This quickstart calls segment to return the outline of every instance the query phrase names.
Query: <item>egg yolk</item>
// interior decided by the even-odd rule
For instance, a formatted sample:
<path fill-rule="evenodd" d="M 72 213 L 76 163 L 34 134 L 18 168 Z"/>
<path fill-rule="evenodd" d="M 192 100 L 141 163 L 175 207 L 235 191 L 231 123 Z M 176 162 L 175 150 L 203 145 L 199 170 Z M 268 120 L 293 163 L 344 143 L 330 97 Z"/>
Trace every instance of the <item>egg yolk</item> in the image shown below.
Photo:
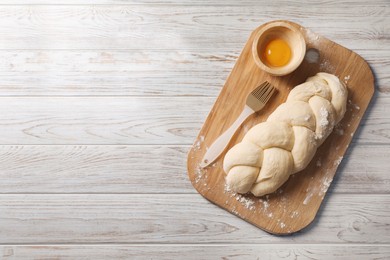
<path fill-rule="evenodd" d="M 291 50 L 289 46 L 284 40 L 280 39 L 274 39 L 269 42 L 266 46 L 264 51 L 263 56 L 266 62 L 271 66 L 276 67 L 280 67 L 285 65 L 290 61 L 291 55 Z"/>

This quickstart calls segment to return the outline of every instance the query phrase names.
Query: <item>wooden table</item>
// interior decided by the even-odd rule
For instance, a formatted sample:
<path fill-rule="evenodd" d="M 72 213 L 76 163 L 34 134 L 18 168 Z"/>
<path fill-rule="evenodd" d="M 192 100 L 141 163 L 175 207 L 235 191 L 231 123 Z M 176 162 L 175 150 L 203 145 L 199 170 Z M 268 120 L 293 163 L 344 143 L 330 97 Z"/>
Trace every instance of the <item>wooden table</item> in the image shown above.
<path fill-rule="evenodd" d="M 198 259 L 293 259 L 297 258 L 326 259 L 390 259 L 390 4 L 389 0 L 361 1 L 286 1 L 230 0 L 152 1 L 88 0 L 82 1 L 4 0 L 0 4 L 0 259 Z M 358 53 L 369 62 L 375 74 L 377 91 L 316 219 L 308 228 L 292 236 L 280 237 L 270 235 L 215 206 L 197 194 L 188 180 L 186 170 L 186 155 L 251 31 L 262 23 L 277 19 L 287 19 L 298 23 Z"/>

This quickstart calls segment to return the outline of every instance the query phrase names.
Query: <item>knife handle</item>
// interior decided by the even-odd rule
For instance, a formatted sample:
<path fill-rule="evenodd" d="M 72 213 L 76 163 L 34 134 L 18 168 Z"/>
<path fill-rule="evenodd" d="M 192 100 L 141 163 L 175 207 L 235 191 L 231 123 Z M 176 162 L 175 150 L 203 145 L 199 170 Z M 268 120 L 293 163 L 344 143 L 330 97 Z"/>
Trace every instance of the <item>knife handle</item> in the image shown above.
<path fill-rule="evenodd" d="M 236 131 L 241 125 L 249 116 L 255 112 L 255 111 L 250 108 L 249 106 L 245 105 L 244 109 L 240 115 L 232 125 L 221 135 L 216 139 L 208 149 L 205 154 L 200 165 L 203 169 L 204 168 L 208 166 L 215 161 L 226 148 L 227 147 Z"/>

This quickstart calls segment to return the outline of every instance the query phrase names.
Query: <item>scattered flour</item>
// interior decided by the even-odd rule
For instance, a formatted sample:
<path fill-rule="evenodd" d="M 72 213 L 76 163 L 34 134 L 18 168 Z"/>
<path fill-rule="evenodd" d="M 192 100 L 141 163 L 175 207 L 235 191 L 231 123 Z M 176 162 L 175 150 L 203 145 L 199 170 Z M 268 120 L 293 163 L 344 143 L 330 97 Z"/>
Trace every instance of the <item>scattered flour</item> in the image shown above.
<path fill-rule="evenodd" d="M 298 211 L 294 211 L 290 214 L 290 218 L 295 218 L 299 216 L 299 212 Z"/>
<path fill-rule="evenodd" d="M 325 194 L 329 187 L 332 181 L 332 178 L 328 176 L 325 176 L 322 181 L 319 193 L 319 196 L 323 196 Z"/>
<path fill-rule="evenodd" d="M 351 108 L 350 111 L 352 111 L 352 109 L 360 110 L 360 107 L 356 104 L 351 102 L 353 101 L 349 100 L 348 99 L 348 104 Z"/>
<path fill-rule="evenodd" d="M 200 138 L 195 142 L 193 146 L 194 148 L 194 150 L 198 150 L 200 149 L 202 144 L 204 141 L 204 136 L 202 136 L 204 135 L 200 136 Z"/>
<path fill-rule="evenodd" d="M 203 176 L 207 171 L 207 169 L 203 169 L 199 164 L 195 170 L 196 175 L 195 182 L 196 183 L 197 183 L 201 180 Z"/>
<path fill-rule="evenodd" d="M 265 200 L 263 200 L 263 209 L 266 211 L 269 207 L 269 202 Z"/>
<path fill-rule="evenodd" d="M 350 75 L 346 76 L 344 78 L 344 83 L 347 84 L 350 78 Z"/>
<path fill-rule="evenodd" d="M 231 190 L 230 186 L 226 183 L 225 182 L 225 187 L 224 192 L 227 193 L 231 192 Z"/>
<path fill-rule="evenodd" d="M 194 150 L 199 150 L 200 148 L 200 146 L 201 144 L 199 139 L 194 145 L 193 148 L 194 146 Z"/>
<path fill-rule="evenodd" d="M 325 107 L 321 107 L 320 109 L 320 113 L 321 119 L 320 117 L 320 122 L 319 122 L 322 127 L 326 127 L 329 123 L 328 119 L 329 113 L 326 109 Z"/>
<path fill-rule="evenodd" d="M 224 187 L 224 193 L 230 197 L 224 202 L 225 205 L 229 205 L 229 203 L 232 203 L 232 199 L 240 203 L 244 207 L 249 210 L 254 214 L 262 214 L 266 217 L 273 221 L 277 221 L 277 225 L 278 225 L 283 229 L 287 227 L 287 225 L 279 219 L 276 219 L 273 210 L 270 210 L 270 198 L 269 194 L 264 197 L 258 198 L 233 192 L 230 186 L 229 187 L 225 182 Z M 272 209 L 274 209 L 278 206 L 283 210 L 283 215 L 286 215 L 292 218 L 296 218 L 300 215 L 298 211 L 288 212 L 286 207 L 289 203 L 288 196 L 280 196 L 280 201 L 276 203 Z M 232 206 L 231 211 L 232 213 L 239 216 L 242 216 L 236 206 Z M 201 176 L 206 173 L 202 173 L 202 168 L 199 168 L 198 174 Z M 307 204 L 313 194 L 313 192 L 309 198 L 305 200 L 304 204 Z M 275 193 L 282 194 L 284 190 L 280 189 Z"/>
<path fill-rule="evenodd" d="M 306 34 L 306 36 L 308 43 L 314 44 L 320 39 L 319 35 L 310 30 L 306 28 L 301 27 L 300 30 Z"/>
<path fill-rule="evenodd" d="M 232 213 L 234 213 L 236 215 L 241 216 L 237 210 L 236 211 L 236 207 L 233 207 L 232 209 Z"/>
<path fill-rule="evenodd" d="M 226 183 L 225 185 L 224 192 L 227 193 L 231 193 L 231 197 L 234 198 L 235 198 L 235 200 L 239 202 L 248 209 L 250 210 L 254 210 L 255 208 L 255 201 L 251 199 L 246 197 L 243 195 L 232 192 L 231 188 Z"/>
<path fill-rule="evenodd" d="M 241 203 L 248 209 L 254 208 L 254 206 L 253 206 L 255 202 L 252 200 L 248 198 L 246 198 L 242 196 L 240 200 Z"/>
<path fill-rule="evenodd" d="M 319 158 L 316 163 L 316 165 L 317 167 L 321 167 L 322 165 L 321 159 Z"/>
<path fill-rule="evenodd" d="M 343 158 L 343 156 L 339 156 L 337 160 L 334 161 L 334 166 L 338 166 L 341 162 Z"/>
<path fill-rule="evenodd" d="M 328 60 L 325 60 L 320 63 L 320 69 L 321 71 L 330 73 L 334 74 L 335 69 Z"/>

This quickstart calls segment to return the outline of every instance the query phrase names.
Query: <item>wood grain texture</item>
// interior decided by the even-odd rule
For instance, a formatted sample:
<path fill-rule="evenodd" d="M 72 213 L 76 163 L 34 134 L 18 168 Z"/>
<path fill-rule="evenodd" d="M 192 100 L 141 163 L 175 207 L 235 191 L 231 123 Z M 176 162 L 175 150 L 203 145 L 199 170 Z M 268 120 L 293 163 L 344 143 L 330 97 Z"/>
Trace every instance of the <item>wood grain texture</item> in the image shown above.
<path fill-rule="evenodd" d="M 192 143 L 195 133 L 209 108 L 202 108 L 202 100 L 193 98 L 193 103 L 185 102 L 188 100 L 178 98 L 174 99 L 142 98 L 112 98 L 108 97 L 98 98 L 91 97 L 83 98 L 3 98 L 0 104 L 0 111 L 2 111 L 2 118 L 0 132 L 0 143 L 5 144 L 179 144 Z M 194 106 L 201 108 L 194 114 Z"/>
<path fill-rule="evenodd" d="M 103 193 L 154 194 L 192 194 L 196 193 L 189 181 L 186 171 L 186 155 L 191 146 L 163 145 L 71 145 L 67 146 L 57 145 L 1 145 L 0 150 L 0 193 L 4 194 L 25 193 L 86 193 Z M 390 157 L 390 151 L 387 145 L 362 145 L 356 144 L 349 149 L 339 168 L 338 173 L 330 188 L 335 193 L 368 194 L 385 194 L 390 192 L 390 177 L 386 166 Z M 370 160 L 364 159 L 371 156 Z"/>
<path fill-rule="evenodd" d="M 390 115 L 390 65 L 389 39 L 390 9 L 388 0 L 299 1 L 231 0 L 224 1 L 184 0 L 85 0 L 81 1 L 21 0 L 5 0 L 0 2 L 0 243 L 0 259 L 183 259 L 214 259 L 218 258 L 231 259 L 329 259 L 389 259 L 389 174 Z M 367 60 L 375 73 L 378 94 L 365 117 L 361 129 L 355 134 L 352 146 L 341 165 L 316 222 L 301 233 L 288 237 L 272 236 L 225 212 L 196 195 L 186 175 L 186 155 L 240 53 L 251 31 L 264 22 L 282 18 L 295 21 L 332 40 L 353 50 Z"/>
<path fill-rule="evenodd" d="M 131 146 L 118 145 L 88 146 L 77 145 L 71 146 L 52 145 L 46 146 L 20 146 L 0 146 L 0 193 L 131 193 L 155 194 L 174 193 L 195 193 L 188 179 L 185 168 L 185 159 L 189 146 L 182 146 L 141 145 Z"/>
<path fill-rule="evenodd" d="M 371 243 L 386 244 L 390 243 L 388 219 L 390 212 L 390 195 L 349 194 L 332 194 L 324 204 L 315 224 L 295 235 L 281 237 L 277 236 L 272 236 L 217 207 L 196 194 L 148 195 L 139 194 L 129 195 L 104 195 L 100 194 L 84 195 L 0 195 L 0 244 L 9 244 L 94 243 L 159 243 L 242 243 L 281 244 L 292 243 Z"/>
<path fill-rule="evenodd" d="M 225 0 L 223 3 L 217 0 L 208 1 L 202 0 L 129 0 L 85 0 L 79 1 L 75 0 L 71 0 L 60 2 L 53 2 L 49 0 L 3 0 L 0 5 L 77 5 L 144 5 L 146 6 L 151 5 L 176 6 L 174 5 L 195 6 L 201 5 L 204 6 L 253 6 L 255 5 L 253 0 L 245 0 L 238 2 L 234 0 Z M 311 3 L 320 8 L 338 9 L 332 1 L 324 0 L 318 0 L 314 3 L 308 0 L 297 1 L 283 0 L 277 0 L 270 4 L 271 7 L 276 6 L 274 3 L 299 7 L 305 6 L 305 3 Z M 386 7 L 388 3 L 387 0 L 376 0 L 371 2 L 367 2 L 363 0 L 345 0 L 338 2 L 340 6 L 349 6 L 353 3 L 356 11 L 364 11 L 363 8 L 378 7 L 376 6 Z M 254 2 L 260 6 L 267 2 L 264 0 Z"/>
<path fill-rule="evenodd" d="M 0 40 L 0 49 L 133 49 L 196 50 L 213 47 L 214 49 L 225 47 L 235 51 L 238 46 L 243 46 L 250 32 L 263 23 L 282 18 L 299 23 L 336 42 L 351 49 L 389 49 L 390 43 L 387 33 L 390 27 L 390 8 L 385 5 L 368 5 L 364 8 L 351 9 L 348 3 L 343 5 L 327 4 L 325 6 L 299 3 L 282 5 L 276 1 L 272 3 L 266 2 L 240 6 L 204 6 L 178 5 L 173 8 L 169 5 L 95 5 L 83 5 L 79 6 L 59 5 L 0 6 Z M 350 9 L 349 15 L 344 11 Z M 344 24 L 349 26 L 339 26 Z"/>
<path fill-rule="evenodd" d="M 167 98 L 127 97 L 3 97 L 0 103 L 0 110 L 2 114 L 2 119 L 0 123 L 0 144 L 121 144 L 178 144 L 183 145 L 195 143 L 194 138 L 199 131 L 207 115 L 212 108 L 215 98 L 207 97 L 171 97 Z M 390 111 L 390 96 L 380 95 L 372 101 L 371 107 L 363 118 L 360 129 L 355 134 L 352 141 L 361 144 L 390 144 L 390 114 L 385 111 Z M 242 126 L 245 130 L 253 126 L 253 122 L 249 120 Z"/>
<path fill-rule="evenodd" d="M 253 6 L 255 5 L 253 0 L 245 0 L 238 2 L 234 0 L 225 0 L 223 3 L 217 0 L 208 1 L 202 0 L 129 0 L 82 0 L 84 1 L 71 0 L 60 2 L 53 2 L 50 0 L 3 0 L 0 5 L 144 5 L 146 6 L 151 5 L 176 6 L 174 5 L 195 6 L 201 5 L 204 6 Z M 276 6 L 274 3 L 299 7 L 305 6 L 305 3 L 310 3 L 314 4 L 318 7 L 333 9 L 338 9 L 334 4 L 334 2 L 326 0 L 318 0 L 314 3 L 308 0 L 297 1 L 283 0 L 272 1 L 268 6 Z M 371 2 L 367 2 L 363 0 L 345 0 L 338 2 L 340 7 L 349 5 L 350 8 L 353 2 L 356 12 L 364 8 L 376 7 L 380 6 L 385 8 L 388 4 L 387 0 L 376 0 Z M 260 6 L 267 2 L 264 0 L 260 0 L 255 2 Z"/>
<path fill-rule="evenodd" d="M 102 50 L 0 50 L 0 96 L 77 96 L 102 96 L 106 95 L 115 96 L 204 96 L 217 97 L 224 83 L 239 55 L 239 49 L 233 50 L 226 48 L 212 49 L 207 50 L 190 51 L 138 50 Z M 390 91 L 390 52 L 386 50 L 369 50 L 363 49 L 356 52 L 367 60 L 377 76 L 376 86 L 378 91 L 387 95 Z"/>
<path fill-rule="evenodd" d="M 90 95 L 140 96 L 217 96 L 239 53 L 224 51 L 217 52 L 209 51 L 200 52 L 180 51 L 96 51 L 68 51 L 64 50 L 58 51 L 37 50 L 29 51 L 0 51 L 0 75 L 1 79 L 0 96 L 21 95 L 42 95 L 46 96 L 55 95 L 70 96 L 79 95 L 86 96 Z M 26 86 L 25 82 L 31 82 Z"/>
<path fill-rule="evenodd" d="M 259 259 L 259 255 L 263 259 L 281 259 L 285 260 L 306 259 L 316 260 L 323 259 L 343 260 L 356 259 L 372 259 L 383 260 L 387 259 L 390 254 L 390 247 L 386 245 L 385 246 L 371 245 L 342 245 L 338 244 L 314 245 L 307 244 L 299 245 L 266 245 L 256 244 L 252 245 L 239 245 L 119 245 L 87 245 L 79 246 L 63 245 L 47 246 L 43 245 L 31 246 L 0 246 L 0 254 L 4 260 L 42 259 L 93 259 L 97 260 L 116 259 L 156 259 L 165 260 L 180 259 L 184 257 L 189 260 L 218 259 L 232 260 Z"/>

